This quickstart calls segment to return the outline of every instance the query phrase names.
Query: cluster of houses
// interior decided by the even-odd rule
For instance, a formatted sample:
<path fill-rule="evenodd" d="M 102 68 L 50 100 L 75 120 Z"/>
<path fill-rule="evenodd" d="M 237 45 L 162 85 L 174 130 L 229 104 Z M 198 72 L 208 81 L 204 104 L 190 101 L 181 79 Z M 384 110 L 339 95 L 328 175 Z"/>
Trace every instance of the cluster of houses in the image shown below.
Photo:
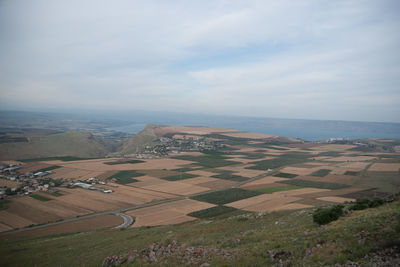
<path fill-rule="evenodd" d="M 27 195 L 35 192 L 42 191 L 57 192 L 58 190 L 54 188 L 56 184 L 59 185 L 62 181 L 57 181 L 50 178 L 44 177 L 52 173 L 50 171 L 36 172 L 37 173 L 28 172 L 21 174 L 17 172 L 21 167 L 21 165 L 9 164 L 5 164 L 0 166 L 0 179 L 8 180 L 13 182 L 17 182 L 16 186 L 6 187 L 0 187 L 0 197 L 4 197 L 6 195 Z"/>
<path fill-rule="evenodd" d="M 97 190 L 106 193 L 112 193 L 112 190 L 106 190 L 97 185 L 103 185 L 106 183 L 93 177 L 88 179 L 84 182 L 75 182 L 68 179 L 53 179 L 47 176 L 53 172 L 49 171 L 42 171 L 34 173 L 28 172 L 21 174 L 17 171 L 23 166 L 19 165 L 5 164 L 0 166 L 0 179 L 12 181 L 13 186 L 6 186 L 0 187 L 0 198 L 5 198 L 6 196 L 19 195 L 28 195 L 32 193 L 41 191 L 55 193 L 59 191 L 55 187 L 79 187 L 91 190 Z"/>
<path fill-rule="evenodd" d="M 91 177 L 93 178 L 88 178 L 85 182 L 87 183 L 81 182 L 77 182 L 73 183 L 73 187 L 79 187 L 84 189 L 93 190 L 97 190 L 107 194 L 114 192 L 111 190 L 106 190 L 99 186 L 96 185 L 98 184 L 105 185 L 105 182 L 101 181 L 100 182 L 97 178 Z"/>
<path fill-rule="evenodd" d="M 159 144 L 152 146 L 145 146 L 142 152 L 140 153 L 125 155 L 125 157 L 135 158 L 142 159 L 146 159 L 159 158 L 167 156 L 170 154 L 177 154 L 181 152 L 189 152 L 207 150 L 216 150 L 223 147 L 220 141 L 214 140 L 213 139 L 200 136 L 185 135 L 181 134 L 177 134 L 170 138 L 168 137 L 162 137 L 158 139 Z"/>

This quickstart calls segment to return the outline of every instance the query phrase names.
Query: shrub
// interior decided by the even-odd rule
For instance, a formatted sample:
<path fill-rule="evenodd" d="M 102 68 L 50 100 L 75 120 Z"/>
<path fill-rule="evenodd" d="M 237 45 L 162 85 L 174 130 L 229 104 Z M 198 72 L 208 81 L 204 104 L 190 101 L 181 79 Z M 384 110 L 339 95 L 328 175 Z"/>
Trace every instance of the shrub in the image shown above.
<path fill-rule="evenodd" d="M 383 199 L 379 198 L 375 198 L 372 200 L 371 200 L 367 198 L 358 198 L 354 204 L 350 207 L 350 210 L 362 210 L 364 209 L 377 207 L 385 203 L 385 202 Z"/>
<path fill-rule="evenodd" d="M 313 217 L 313 221 L 319 224 L 319 225 L 326 224 L 333 221 L 337 220 L 342 214 L 343 216 L 343 210 L 344 206 L 342 205 L 335 205 L 335 206 L 327 208 L 319 208 L 314 212 Z"/>

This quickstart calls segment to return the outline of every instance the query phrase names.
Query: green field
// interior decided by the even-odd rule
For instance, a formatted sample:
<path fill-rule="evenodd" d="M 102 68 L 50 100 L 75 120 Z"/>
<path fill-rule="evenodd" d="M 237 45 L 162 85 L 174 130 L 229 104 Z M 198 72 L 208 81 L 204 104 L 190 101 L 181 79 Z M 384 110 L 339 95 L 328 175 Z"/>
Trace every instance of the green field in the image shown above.
<path fill-rule="evenodd" d="M 327 175 L 332 171 L 328 169 L 320 169 L 310 174 L 310 176 L 323 177 Z"/>
<path fill-rule="evenodd" d="M 63 196 L 64 195 L 58 192 L 55 192 L 43 191 L 43 193 L 48 194 L 52 196 L 59 197 L 59 196 Z"/>
<path fill-rule="evenodd" d="M 268 193 L 268 194 L 281 191 L 285 191 L 298 189 L 305 188 L 302 186 L 292 185 L 288 185 L 286 186 L 282 186 L 270 188 L 260 189 L 254 190 L 263 193 Z"/>
<path fill-rule="evenodd" d="M 240 164 L 237 162 L 227 160 L 227 157 L 221 155 L 215 154 L 217 155 L 211 154 L 207 154 L 203 156 L 195 156 L 187 155 L 177 156 L 173 158 L 184 160 L 193 161 L 197 164 L 204 167 L 210 168 L 214 168 Z"/>
<path fill-rule="evenodd" d="M 184 167 L 182 168 L 172 169 L 172 171 L 181 172 L 186 172 L 190 171 L 199 170 L 199 168 Z"/>
<path fill-rule="evenodd" d="M 283 183 L 287 184 L 294 185 L 302 187 L 309 187 L 325 189 L 329 189 L 333 190 L 338 189 L 350 187 L 350 185 L 341 184 L 335 183 L 326 182 L 318 181 L 313 181 L 298 179 L 290 179 L 292 180 L 281 181 L 278 183 Z"/>
<path fill-rule="evenodd" d="M 221 205 L 233 202 L 239 200 L 259 195 L 262 194 L 259 192 L 246 190 L 238 188 L 231 188 L 225 190 L 208 193 L 192 197 L 192 199 L 196 200 L 210 203 L 214 204 Z"/>
<path fill-rule="evenodd" d="M 361 173 L 363 175 L 357 176 L 354 180 L 354 186 L 357 186 L 369 188 L 375 188 L 379 191 L 394 193 L 400 192 L 400 176 L 398 172 L 374 172 L 369 171 Z"/>
<path fill-rule="evenodd" d="M 104 164 L 111 165 L 127 164 L 131 164 L 142 163 L 146 161 L 138 160 L 119 160 L 121 161 L 108 162 L 104 162 Z"/>
<path fill-rule="evenodd" d="M 284 150 L 288 150 L 290 149 L 279 147 L 270 146 L 266 145 L 268 146 L 263 146 L 263 148 L 275 150 L 286 151 Z"/>
<path fill-rule="evenodd" d="M 309 161 L 309 158 L 313 156 L 312 155 L 305 153 L 285 153 L 287 154 L 283 154 L 276 158 L 273 159 L 263 160 L 250 163 L 255 165 L 246 168 L 250 169 L 263 170 L 280 168 L 289 165 L 298 164 L 303 163 Z"/>
<path fill-rule="evenodd" d="M 5 199 L 0 199 L 0 210 L 4 210 L 8 208 L 9 206 L 10 201 Z"/>
<path fill-rule="evenodd" d="M 210 208 L 194 212 L 187 214 L 190 216 L 198 218 L 209 218 L 218 216 L 224 214 L 229 213 L 235 211 L 237 211 L 238 210 L 232 207 L 222 206 L 216 206 Z"/>
<path fill-rule="evenodd" d="M 281 172 L 273 176 L 277 177 L 288 178 L 293 178 L 298 176 L 299 175 L 289 173 L 285 173 Z"/>
<path fill-rule="evenodd" d="M 342 152 L 336 151 L 325 151 L 327 152 L 322 152 L 317 155 L 318 156 L 336 157 L 342 156 Z"/>
<path fill-rule="evenodd" d="M 220 174 L 219 174 L 211 176 L 211 177 L 216 178 L 228 180 L 235 181 L 245 181 L 249 179 L 247 178 L 242 176 L 236 175 L 229 173 L 222 173 Z"/>
<path fill-rule="evenodd" d="M 119 171 L 119 172 L 111 176 L 107 179 L 116 178 L 116 182 L 120 184 L 127 184 L 139 181 L 135 179 L 133 179 L 133 177 L 137 177 L 144 176 L 145 174 L 137 172 L 136 170 L 126 170 L 122 171 Z"/>
<path fill-rule="evenodd" d="M 188 179 L 200 176 L 198 175 L 190 174 L 186 173 L 182 173 L 180 174 L 171 176 L 163 177 L 162 179 L 170 181 L 176 181 L 181 180 Z"/>
<path fill-rule="evenodd" d="M 33 194 L 29 195 L 29 196 L 35 199 L 41 201 L 45 201 L 43 202 L 47 201 L 50 201 L 51 199 L 52 198 L 48 198 L 44 196 L 35 194 Z"/>

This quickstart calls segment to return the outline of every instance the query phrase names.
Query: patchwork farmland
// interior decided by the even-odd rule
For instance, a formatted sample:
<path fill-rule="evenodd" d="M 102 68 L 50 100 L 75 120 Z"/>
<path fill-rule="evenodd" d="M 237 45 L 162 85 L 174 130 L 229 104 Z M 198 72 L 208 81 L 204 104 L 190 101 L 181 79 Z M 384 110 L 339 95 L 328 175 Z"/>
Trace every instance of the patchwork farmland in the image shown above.
<path fill-rule="evenodd" d="M 214 216 L 224 216 L 233 212 L 268 212 L 309 208 L 325 204 L 350 202 L 362 196 L 383 196 L 398 192 L 400 188 L 400 161 L 398 155 L 392 151 L 390 159 L 386 154 L 359 152 L 355 151 L 356 145 L 347 145 L 320 143 L 308 144 L 299 140 L 281 138 L 269 135 L 240 132 L 233 129 L 223 129 L 200 127 L 169 127 L 159 127 L 156 131 L 160 138 L 167 135 L 173 138 L 211 138 L 218 141 L 221 147 L 216 151 L 181 152 L 160 158 L 150 158 L 132 159 L 121 157 L 90 159 L 37 159 L 33 161 L 17 162 L 22 167 L 18 170 L 19 174 L 47 170 L 52 172 L 47 176 L 50 182 L 63 181 L 52 192 L 40 191 L 27 195 L 16 195 L 3 200 L 0 211 L 0 225 L 1 239 L 13 236 L 36 236 L 74 231 L 84 231 L 105 227 L 115 227 L 121 224 L 121 218 L 115 215 L 123 213 L 133 218 L 134 222 L 130 227 L 140 227 L 182 223 L 200 218 L 210 218 Z M 9 188 L 22 186 L 22 182 L 0 179 L 0 185 Z M 89 188 L 79 187 L 79 183 L 87 184 Z M 65 220 L 65 229 L 59 225 Z M 40 230 L 34 227 L 41 224 Z"/>

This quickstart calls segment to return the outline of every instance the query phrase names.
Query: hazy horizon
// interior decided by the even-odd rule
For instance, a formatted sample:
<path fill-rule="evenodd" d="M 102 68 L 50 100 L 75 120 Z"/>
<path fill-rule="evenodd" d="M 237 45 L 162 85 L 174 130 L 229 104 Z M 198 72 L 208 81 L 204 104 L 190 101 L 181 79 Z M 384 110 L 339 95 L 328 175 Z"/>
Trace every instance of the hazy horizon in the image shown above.
<path fill-rule="evenodd" d="M 400 3 L 394 0 L 380 1 L 226 1 L 117 1 L 0 1 L 0 103 L 2 109 L 49 110 L 76 110 L 126 112 L 137 110 L 149 112 L 171 112 L 210 115 L 291 119 L 400 123 L 400 54 L 399 17 Z"/>

